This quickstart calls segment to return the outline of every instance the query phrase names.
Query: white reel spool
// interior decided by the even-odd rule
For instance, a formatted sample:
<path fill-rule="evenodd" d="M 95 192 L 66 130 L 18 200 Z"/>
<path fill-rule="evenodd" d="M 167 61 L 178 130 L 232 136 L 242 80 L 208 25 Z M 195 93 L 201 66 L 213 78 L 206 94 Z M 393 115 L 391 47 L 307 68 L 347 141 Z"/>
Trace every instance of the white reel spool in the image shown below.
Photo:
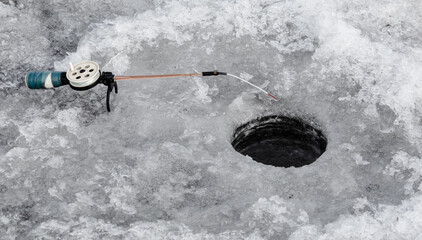
<path fill-rule="evenodd" d="M 101 74 L 100 75 L 100 70 L 99 66 L 96 62 L 90 61 L 84 61 L 86 62 L 82 62 L 75 64 L 77 65 L 71 65 L 73 64 L 69 62 L 70 68 L 66 73 L 66 77 L 69 81 L 70 85 L 76 88 L 82 88 L 87 87 L 95 83 L 99 78 Z"/>

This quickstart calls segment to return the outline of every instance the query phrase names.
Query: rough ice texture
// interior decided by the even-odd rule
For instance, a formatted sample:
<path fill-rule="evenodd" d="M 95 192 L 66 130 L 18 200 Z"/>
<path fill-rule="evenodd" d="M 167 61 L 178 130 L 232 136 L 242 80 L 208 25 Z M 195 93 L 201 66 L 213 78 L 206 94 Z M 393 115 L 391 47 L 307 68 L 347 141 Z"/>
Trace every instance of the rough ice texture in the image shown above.
<path fill-rule="evenodd" d="M 0 235 L 2 239 L 422 239 L 421 161 L 422 121 L 422 5 L 420 1 L 308 0 L 282 1 L 263 0 L 257 1 L 103 1 L 99 4 L 88 1 L 1 1 L 0 6 L 0 209 Z M 327 151 L 313 164 L 300 168 L 277 168 L 260 164 L 236 152 L 230 144 L 235 127 L 261 115 L 278 114 L 300 117 L 323 130 L 328 139 Z M 237 80 L 224 77 L 166 79 L 119 82 L 120 93 L 112 98 L 112 113 L 105 112 L 105 87 L 100 86 L 86 92 L 76 92 L 67 87 L 44 91 L 27 90 L 22 82 L 26 71 L 47 69 L 66 70 L 68 61 L 77 62 L 83 60 L 98 61 L 105 70 L 124 75 L 178 73 L 217 69 L 242 76 L 280 98 L 278 103 Z"/>

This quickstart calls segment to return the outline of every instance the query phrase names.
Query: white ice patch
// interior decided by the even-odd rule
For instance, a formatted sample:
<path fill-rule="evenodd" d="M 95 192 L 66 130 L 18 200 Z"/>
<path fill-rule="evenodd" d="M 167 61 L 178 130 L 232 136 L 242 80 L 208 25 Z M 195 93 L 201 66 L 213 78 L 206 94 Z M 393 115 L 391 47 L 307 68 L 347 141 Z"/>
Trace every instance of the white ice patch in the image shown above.
<path fill-rule="evenodd" d="M 421 191 L 422 175 L 422 164 L 421 166 L 422 159 L 417 157 L 411 156 L 407 153 L 402 151 L 398 151 L 394 156 L 390 164 L 385 168 L 384 173 L 393 176 L 395 176 L 400 179 L 406 180 L 407 183 L 405 187 L 407 195 L 412 193 Z M 410 171 L 410 178 L 408 174 L 405 175 L 405 172 L 407 172 Z"/>
<path fill-rule="evenodd" d="M 241 72 L 240 77 L 246 80 L 247 81 L 248 81 L 253 78 L 253 75 L 252 75 L 248 73 L 242 73 Z"/>
<path fill-rule="evenodd" d="M 112 69 L 113 73 L 117 75 L 121 75 L 125 73 L 128 69 L 130 65 L 130 60 L 127 54 L 125 54 L 121 52 L 120 52 L 115 55 L 116 56 L 111 57 L 109 61 L 103 66 L 103 71 L 109 71 L 106 69 Z"/>
<path fill-rule="evenodd" d="M 76 135 L 80 129 L 79 120 L 78 116 L 81 110 L 82 109 L 74 108 L 70 108 L 59 112 L 57 116 L 57 120 L 59 124 L 66 126 L 69 131 L 70 132 Z"/>
<path fill-rule="evenodd" d="M 195 93 L 196 96 L 198 100 L 199 100 L 203 103 L 208 103 L 212 102 L 212 100 L 208 95 L 209 89 L 210 89 L 208 84 L 201 78 L 195 77 L 194 79 L 197 86 L 198 87 L 196 92 Z"/>

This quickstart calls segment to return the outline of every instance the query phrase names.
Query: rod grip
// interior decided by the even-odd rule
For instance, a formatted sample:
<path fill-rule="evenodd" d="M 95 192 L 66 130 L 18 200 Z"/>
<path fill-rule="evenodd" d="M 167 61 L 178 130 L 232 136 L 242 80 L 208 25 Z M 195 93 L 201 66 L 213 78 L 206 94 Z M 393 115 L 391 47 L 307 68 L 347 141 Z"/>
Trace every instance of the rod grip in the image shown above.
<path fill-rule="evenodd" d="M 31 71 L 26 74 L 25 83 L 28 88 L 33 89 L 44 89 L 60 87 L 60 86 L 68 84 L 68 81 L 65 76 L 66 72 L 48 71 Z"/>

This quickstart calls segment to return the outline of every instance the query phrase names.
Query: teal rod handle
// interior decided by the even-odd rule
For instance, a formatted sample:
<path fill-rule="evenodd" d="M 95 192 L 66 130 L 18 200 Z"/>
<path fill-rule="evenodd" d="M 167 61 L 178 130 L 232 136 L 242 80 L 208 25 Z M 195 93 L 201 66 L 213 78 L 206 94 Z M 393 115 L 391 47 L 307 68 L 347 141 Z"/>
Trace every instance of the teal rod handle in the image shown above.
<path fill-rule="evenodd" d="M 54 88 L 59 87 L 63 85 L 67 85 L 69 83 L 66 77 L 66 73 L 64 72 L 48 71 L 33 71 L 26 74 L 25 83 L 28 88 L 33 89 L 41 89 Z"/>

